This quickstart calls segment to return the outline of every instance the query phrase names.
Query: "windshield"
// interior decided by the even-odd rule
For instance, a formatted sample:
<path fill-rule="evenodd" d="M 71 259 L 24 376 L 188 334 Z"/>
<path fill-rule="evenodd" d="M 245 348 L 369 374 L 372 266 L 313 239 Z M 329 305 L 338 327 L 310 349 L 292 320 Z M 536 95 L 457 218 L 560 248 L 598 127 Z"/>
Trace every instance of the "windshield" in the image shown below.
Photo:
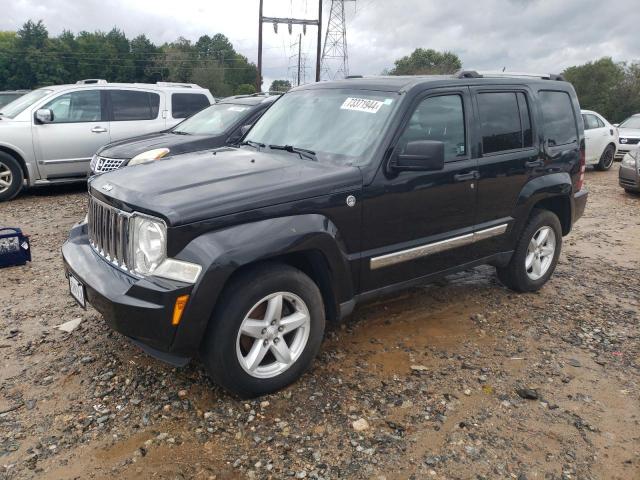
<path fill-rule="evenodd" d="M 4 117 L 10 118 L 14 118 L 23 111 L 31 106 L 38 101 L 51 93 L 51 90 L 43 89 L 35 90 L 15 100 L 2 108 L 0 112 Z"/>
<path fill-rule="evenodd" d="M 254 126 L 244 140 L 259 144 L 281 146 L 290 146 L 315 152 L 318 160 L 350 165 L 362 165 L 368 163 L 386 124 L 398 101 L 397 94 L 392 93 L 345 89 L 314 89 L 287 93 L 269 109 Z"/>
<path fill-rule="evenodd" d="M 172 131 L 175 133 L 191 135 L 213 135 L 220 134 L 224 132 L 239 121 L 242 117 L 248 114 L 252 107 L 247 105 L 221 103 L 215 104 L 195 114 L 178 125 Z"/>
<path fill-rule="evenodd" d="M 620 124 L 619 127 L 624 128 L 636 129 L 640 129 L 640 116 L 634 116 L 629 118 Z"/>

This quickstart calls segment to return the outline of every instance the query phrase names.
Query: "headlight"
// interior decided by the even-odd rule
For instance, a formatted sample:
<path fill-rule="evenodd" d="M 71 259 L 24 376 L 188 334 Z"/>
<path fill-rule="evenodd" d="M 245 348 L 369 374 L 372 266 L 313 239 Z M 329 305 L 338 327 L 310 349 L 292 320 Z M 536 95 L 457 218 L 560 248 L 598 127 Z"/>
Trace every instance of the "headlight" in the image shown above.
<path fill-rule="evenodd" d="M 137 214 L 132 217 L 132 225 L 133 267 L 134 272 L 143 276 L 151 274 L 162 262 L 166 257 L 166 227 L 164 223 L 158 220 Z"/>
<path fill-rule="evenodd" d="M 159 148 L 142 153 L 132 158 L 127 165 L 130 166 L 150 162 L 164 157 L 170 153 L 170 150 L 167 148 Z"/>
<path fill-rule="evenodd" d="M 624 157 L 622 161 L 622 166 L 635 168 L 636 164 L 636 160 L 635 155 L 637 155 L 637 153 L 633 154 L 631 153 L 627 153 Z"/>

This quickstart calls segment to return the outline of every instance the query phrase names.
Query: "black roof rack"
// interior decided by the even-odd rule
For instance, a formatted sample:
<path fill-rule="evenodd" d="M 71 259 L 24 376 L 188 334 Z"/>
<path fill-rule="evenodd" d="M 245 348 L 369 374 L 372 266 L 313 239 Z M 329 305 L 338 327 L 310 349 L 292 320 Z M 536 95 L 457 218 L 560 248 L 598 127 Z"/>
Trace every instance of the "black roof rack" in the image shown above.
<path fill-rule="evenodd" d="M 364 77 L 361 75 L 348 75 L 344 77 L 346 78 L 344 79 L 360 79 Z"/>
<path fill-rule="evenodd" d="M 483 75 L 482 75 L 475 70 L 459 70 L 457 73 L 457 78 L 483 78 Z"/>

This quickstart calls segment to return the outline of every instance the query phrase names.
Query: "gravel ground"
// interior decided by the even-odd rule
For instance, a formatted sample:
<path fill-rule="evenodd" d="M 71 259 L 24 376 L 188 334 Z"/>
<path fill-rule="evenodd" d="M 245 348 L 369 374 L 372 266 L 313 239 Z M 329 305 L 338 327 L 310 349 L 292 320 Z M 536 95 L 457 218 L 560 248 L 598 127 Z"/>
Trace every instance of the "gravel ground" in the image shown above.
<path fill-rule="evenodd" d="M 587 184 L 591 192 L 585 215 L 566 241 L 554 278 L 537 294 L 518 295 L 500 286 L 491 267 L 478 268 L 362 306 L 344 325 L 331 328 L 312 371 L 286 390 L 254 401 L 238 401 L 210 383 L 198 361 L 180 370 L 151 359 L 119 335 L 109 331 L 97 311 L 78 308 L 67 292 L 59 250 L 71 225 L 84 216 L 86 197 L 82 186 L 28 192 L 12 202 L 0 204 L 0 224 L 20 226 L 31 235 L 34 261 L 26 266 L 0 270 L 0 479 L 126 478 L 215 479 L 227 478 L 488 479 L 640 479 L 640 198 L 625 194 L 617 185 L 617 164 L 609 173 L 587 172 Z M 76 318 L 83 322 L 70 334 L 53 327 Z"/>

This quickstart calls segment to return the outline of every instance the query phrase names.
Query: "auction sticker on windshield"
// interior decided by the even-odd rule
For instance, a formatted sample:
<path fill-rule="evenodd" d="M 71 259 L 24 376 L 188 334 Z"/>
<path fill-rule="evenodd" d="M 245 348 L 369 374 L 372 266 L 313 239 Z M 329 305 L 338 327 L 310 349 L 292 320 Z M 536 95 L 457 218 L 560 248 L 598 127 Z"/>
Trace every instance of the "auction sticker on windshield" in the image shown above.
<path fill-rule="evenodd" d="M 341 109 L 371 113 L 377 113 L 384 104 L 384 102 L 375 100 L 368 99 L 356 98 L 348 97 L 344 102 L 341 107 Z"/>

